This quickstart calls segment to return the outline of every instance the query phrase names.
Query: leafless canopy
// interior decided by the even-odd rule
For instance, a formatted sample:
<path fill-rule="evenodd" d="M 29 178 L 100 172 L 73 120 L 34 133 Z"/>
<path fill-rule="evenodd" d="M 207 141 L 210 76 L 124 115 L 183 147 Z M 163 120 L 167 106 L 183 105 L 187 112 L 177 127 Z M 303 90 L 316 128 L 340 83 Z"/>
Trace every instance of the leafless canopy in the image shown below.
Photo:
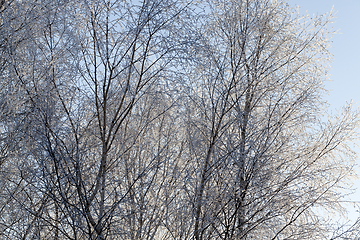
<path fill-rule="evenodd" d="M 0 239 L 159 239 L 191 239 L 198 240 L 227 239 L 354 239 L 359 236 L 358 222 L 351 226 L 336 224 L 330 216 L 338 217 L 344 213 L 343 200 L 354 172 L 355 154 L 350 147 L 357 136 L 359 114 L 348 105 L 337 115 L 327 115 L 327 104 L 322 98 L 331 55 L 328 50 L 331 34 L 327 28 L 333 17 L 332 13 L 314 18 L 300 16 L 283 0 L 211 0 L 203 1 L 179 0 L 78 0 L 70 1 L 2 0 L 0 7 Z"/>

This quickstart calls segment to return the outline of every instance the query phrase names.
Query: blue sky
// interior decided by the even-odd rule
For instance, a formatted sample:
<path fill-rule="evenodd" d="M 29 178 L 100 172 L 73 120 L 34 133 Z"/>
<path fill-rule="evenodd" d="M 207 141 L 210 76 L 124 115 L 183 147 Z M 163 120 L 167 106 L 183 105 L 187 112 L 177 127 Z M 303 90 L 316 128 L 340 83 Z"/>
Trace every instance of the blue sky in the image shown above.
<path fill-rule="evenodd" d="M 324 98 L 330 103 L 330 109 L 334 112 L 346 103 L 352 101 L 356 103 L 356 107 L 360 107 L 360 74 L 358 73 L 360 70 L 360 0 L 288 0 L 290 6 L 299 6 L 299 10 L 302 15 L 307 14 L 311 15 L 316 14 L 323 14 L 329 12 L 334 7 L 335 16 L 334 23 L 328 27 L 339 31 L 332 39 L 333 43 L 330 51 L 334 56 L 334 60 L 331 65 L 332 69 L 330 73 L 331 82 L 327 82 L 325 86 L 329 90 L 329 94 Z M 353 201 L 360 201 L 360 180 L 356 180 L 354 185 L 357 189 L 355 193 L 349 197 Z M 354 220 L 359 214 L 355 211 L 354 207 L 349 206 L 349 219 Z M 360 150 L 358 147 L 357 151 L 360 157 Z M 358 173 L 360 176 L 360 168 L 358 168 Z M 360 158 L 358 163 L 360 166 Z"/>

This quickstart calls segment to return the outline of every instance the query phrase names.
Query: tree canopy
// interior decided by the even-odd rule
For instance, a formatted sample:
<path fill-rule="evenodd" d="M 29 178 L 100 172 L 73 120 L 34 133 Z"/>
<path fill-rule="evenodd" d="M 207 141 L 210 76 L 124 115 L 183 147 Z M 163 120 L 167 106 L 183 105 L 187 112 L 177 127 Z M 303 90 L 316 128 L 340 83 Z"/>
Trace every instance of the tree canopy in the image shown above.
<path fill-rule="evenodd" d="M 331 33 L 328 29 L 334 13 L 312 18 L 301 16 L 283 0 L 209 0 L 205 1 L 177 0 L 82 0 L 68 1 L 2 0 L 0 7 L 0 239 L 190 239 L 199 240 L 222 239 L 353 239 L 359 236 L 358 221 L 347 228 L 331 219 L 344 213 L 343 197 L 350 191 L 350 180 L 355 177 L 356 155 L 351 146 L 358 136 L 359 113 L 349 105 L 336 115 L 328 115 L 324 84 L 332 57 L 329 51 Z"/>

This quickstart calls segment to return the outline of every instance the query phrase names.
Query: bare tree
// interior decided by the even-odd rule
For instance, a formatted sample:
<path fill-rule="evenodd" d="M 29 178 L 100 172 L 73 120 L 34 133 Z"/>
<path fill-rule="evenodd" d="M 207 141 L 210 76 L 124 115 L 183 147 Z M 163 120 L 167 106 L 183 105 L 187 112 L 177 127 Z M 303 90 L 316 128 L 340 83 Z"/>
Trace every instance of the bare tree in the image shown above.
<path fill-rule="evenodd" d="M 211 0 L 204 2 L 175 0 L 161 1 L 5 1 L 0 3 L 1 18 L 1 60 L 5 63 L 1 73 L 1 141 L 0 230 L 3 238 L 22 239 L 293 239 L 325 239 L 356 236 L 357 223 L 347 230 L 333 224 L 325 215 L 329 212 L 342 212 L 342 190 L 353 173 L 355 155 L 347 144 L 355 140 L 359 114 L 348 105 L 336 116 L 326 115 L 326 103 L 321 97 L 325 93 L 323 83 L 331 56 L 328 50 L 330 33 L 326 30 L 333 14 L 313 19 L 297 16 L 285 1 L 255 0 Z M 14 19 L 17 9 L 21 12 L 19 20 Z"/>
<path fill-rule="evenodd" d="M 0 1 L 0 8 L 0 83 L 1 87 L 0 94 L 0 185 L 0 234 L 1 238 L 8 239 L 15 236 L 19 236 L 26 227 L 23 223 L 28 221 L 27 212 L 23 204 L 23 195 L 28 185 L 24 182 L 21 176 L 23 172 L 18 168 L 22 165 L 26 164 L 26 156 L 22 154 L 24 148 L 28 143 L 26 133 L 29 126 L 28 116 L 31 115 L 31 109 L 28 108 L 26 93 L 19 82 L 12 73 L 11 67 L 13 63 L 12 53 L 23 47 L 22 43 L 27 41 L 29 37 L 28 30 L 32 28 L 36 25 L 37 14 L 39 10 L 35 1 L 28 1 L 26 5 L 18 1 Z"/>
<path fill-rule="evenodd" d="M 29 214 L 29 220 L 24 219 L 25 231 L 17 233 L 24 239 L 29 237 L 63 239 L 77 239 L 81 238 L 98 239 L 112 238 L 127 239 L 153 239 L 165 216 L 166 195 L 174 191 L 169 182 L 173 177 L 172 165 L 176 159 L 176 133 L 171 128 L 176 122 L 174 114 L 170 114 L 177 98 L 170 95 L 171 86 L 169 69 L 183 47 L 179 18 L 186 12 L 186 2 L 160 1 L 146 1 L 134 3 L 115 1 L 80 1 L 71 3 L 63 2 L 50 2 L 43 5 L 37 23 L 42 27 L 35 30 L 22 49 L 12 53 L 12 73 L 20 84 L 32 109 L 30 118 L 32 127 L 25 132 L 31 144 L 22 152 L 28 159 L 25 166 L 20 166 L 18 178 L 25 183 L 23 196 L 14 196 L 22 209 Z"/>
<path fill-rule="evenodd" d="M 326 77 L 327 63 L 331 57 L 327 49 L 329 45 L 329 35 L 326 29 L 327 24 L 331 21 L 332 15 L 311 20 L 294 15 L 289 7 L 282 1 L 258 1 L 209 1 L 209 13 L 201 30 L 206 46 L 202 56 L 205 60 L 196 65 L 189 88 L 193 89 L 190 95 L 189 145 L 188 147 L 189 157 L 196 160 L 188 189 L 193 203 L 193 229 L 194 239 L 301 239 L 323 239 L 329 237 L 328 221 L 319 215 L 319 211 L 341 210 L 341 195 L 340 190 L 343 186 L 345 179 L 351 175 L 354 157 L 347 145 L 352 140 L 358 124 L 358 113 L 354 113 L 347 107 L 337 116 L 324 122 L 321 115 L 326 104 L 321 98 L 323 91 L 323 81 Z"/>

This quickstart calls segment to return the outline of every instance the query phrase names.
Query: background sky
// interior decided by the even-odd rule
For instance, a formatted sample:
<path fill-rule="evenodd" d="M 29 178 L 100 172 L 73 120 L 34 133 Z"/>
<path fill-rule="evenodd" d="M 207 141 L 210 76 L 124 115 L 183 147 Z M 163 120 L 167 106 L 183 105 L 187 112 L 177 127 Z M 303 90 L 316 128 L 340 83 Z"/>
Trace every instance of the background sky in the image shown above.
<path fill-rule="evenodd" d="M 335 112 L 348 102 L 353 101 L 358 109 L 360 105 L 360 18 L 360 0 L 288 0 L 291 7 L 299 6 L 299 10 L 302 15 L 308 14 L 312 16 L 312 14 L 319 15 L 330 12 L 333 7 L 336 17 L 333 22 L 329 27 L 335 30 L 338 30 L 338 34 L 335 34 L 332 39 L 333 43 L 330 51 L 334 56 L 334 60 L 331 65 L 332 69 L 330 73 L 331 82 L 326 82 L 325 86 L 329 90 L 329 94 L 324 98 L 329 102 L 331 111 Z M 354 187 L 358 189 L 349 198 L 353 201 L 360 201 L 360 180 L 354 181 Z M 348 207 L 349 215 L 349 220 L 355 220 L 359 215 L 355 208 L 349 205 Z M 356 150 L 360 156 L 360 148 L 357 148 Z M 360 167 L 357 171 L 360 177 Z M 357 163 L 360 165 L 360 158 Z"/>

